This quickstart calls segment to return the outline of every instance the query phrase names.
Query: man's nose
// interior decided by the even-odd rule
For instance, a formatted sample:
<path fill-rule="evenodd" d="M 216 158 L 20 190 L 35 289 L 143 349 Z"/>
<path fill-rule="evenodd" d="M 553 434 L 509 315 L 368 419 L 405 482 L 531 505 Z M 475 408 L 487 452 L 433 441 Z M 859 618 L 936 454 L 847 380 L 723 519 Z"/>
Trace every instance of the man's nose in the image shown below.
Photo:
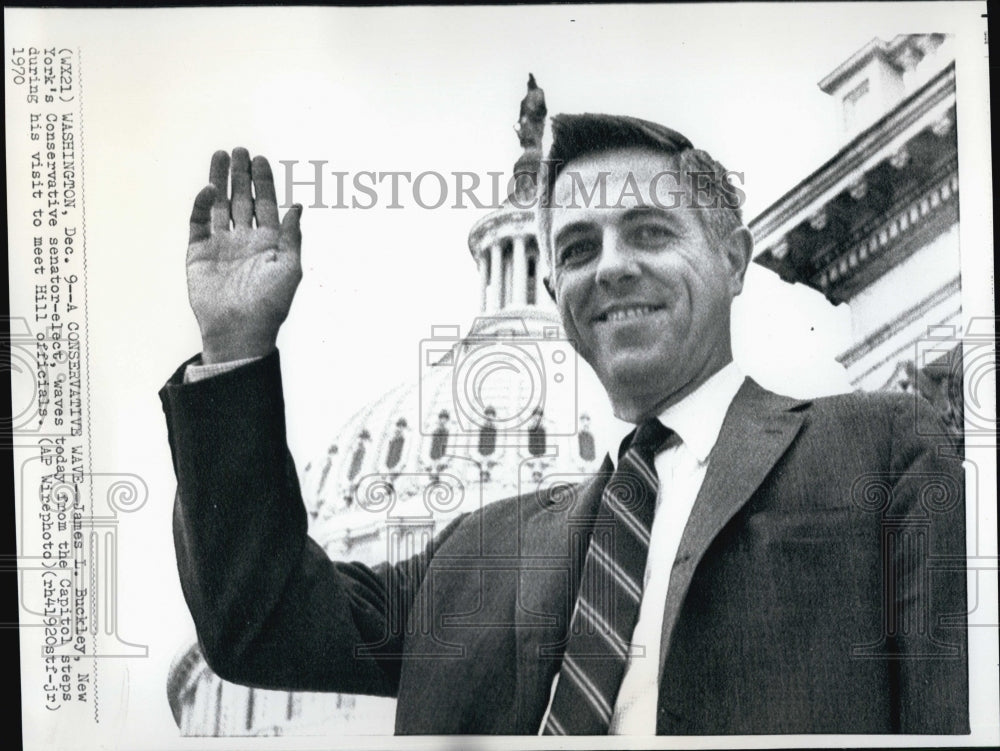
<path fill-rule="evenodd" d="M 616 227 L 607 227 L 602 235 L 602 248 L 596 271 L 596 278 L 598 283 L 609 285 L 615 285 L 638 277 L 640 272 L 634 250 L 627 244 L 619 231 Z"/>

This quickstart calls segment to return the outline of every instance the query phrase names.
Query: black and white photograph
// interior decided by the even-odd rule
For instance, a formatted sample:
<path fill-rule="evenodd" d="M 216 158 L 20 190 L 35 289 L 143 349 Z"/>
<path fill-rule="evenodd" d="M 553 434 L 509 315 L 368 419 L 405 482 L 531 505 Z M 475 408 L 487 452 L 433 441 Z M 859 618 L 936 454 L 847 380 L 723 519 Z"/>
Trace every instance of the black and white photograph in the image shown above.
<path fill-rule="evenodd" d="M 1000 744 L 996 458 L 996 352 L 986 3 L 783 3 L 705 4 L 66 9 L 4 8 L 9 304 L 6 338 L 13 410 L 2 440 L 13 459 L 17 613 L 23 748 L 108 749 L 991 747 Z"/>

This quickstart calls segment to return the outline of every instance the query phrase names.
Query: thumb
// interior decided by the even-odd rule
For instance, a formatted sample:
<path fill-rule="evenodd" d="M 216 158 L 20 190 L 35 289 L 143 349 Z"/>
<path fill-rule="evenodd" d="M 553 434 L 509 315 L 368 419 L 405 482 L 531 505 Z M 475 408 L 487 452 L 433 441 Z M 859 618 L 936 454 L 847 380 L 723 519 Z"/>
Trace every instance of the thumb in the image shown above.
<path fill-rule="evenodd" d="M 294 204 L 286 213 L 281 222 L 278 245 L 281 252 L 288 252 L 299 255 L 301 250 L 301 236 L 300 221 L 302 213 L 302 208 L 301 204 Z"/>

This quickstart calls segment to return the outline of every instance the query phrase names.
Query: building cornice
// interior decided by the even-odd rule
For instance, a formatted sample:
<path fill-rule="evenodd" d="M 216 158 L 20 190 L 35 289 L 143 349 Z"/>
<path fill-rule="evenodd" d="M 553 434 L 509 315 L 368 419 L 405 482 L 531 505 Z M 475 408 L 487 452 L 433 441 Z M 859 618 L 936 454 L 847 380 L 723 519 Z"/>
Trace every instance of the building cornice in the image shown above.
<path fill-rule="evenodd" d="M 938 107 L 942 114 L 955 103 L 955 68 L 952 62 L 899 105 L 857 136 L 820 167 L 748 223 L 756 242 L 768 247 L 797 224 L 852 184 L 860 173 L 865 172 L 890 155 L 924 128 L 926 116 Z"/>
<path fill-rule="evenodd" d="M 871 281 L 871 274 L 859 273 L 864 266 L 873 264 L 880 256 L 894 250 L 891 258 L 896 264 L 917 248 L 913 236 L 919 234 L 922 241 L 928 241 L 959 219 L 956 202 L 959 185 L 957 170 L 951 169 L 928 189 L 887 213 L 889 217 L 877 227 L 866 232 L 853 242 L 845 244 L 815 277 L 808 280 L 809 284 L 820 290 L 835 303 L 847 301 L 852 295 Z"/>
<path fill-rule="evenodd" d="M 823 293 L 834 305 L 849 300 L 891 266 L 905 259 L 920 244 L 958 221 L 955 197 L 958 187 L 954 99 L 954 64 L 950 65 L 866 130 L 749 224 L 758 249 L 755 262 L 779 274 L 785 281 L 802 283 Z"/>

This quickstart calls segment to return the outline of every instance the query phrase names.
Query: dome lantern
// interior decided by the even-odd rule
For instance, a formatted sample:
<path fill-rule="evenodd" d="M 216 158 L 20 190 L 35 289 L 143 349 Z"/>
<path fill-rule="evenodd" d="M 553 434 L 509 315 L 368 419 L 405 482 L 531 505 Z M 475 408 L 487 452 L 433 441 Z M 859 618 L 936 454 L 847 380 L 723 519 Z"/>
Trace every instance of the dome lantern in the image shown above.
<path fill-rule="evenodd" d="M 515 163 L 513 173 L 514 189 L 500 207 L 476 223 L 469 233 L 468 245 L 479 270 L 480 292 L 480 312 L 488 314 L 523 310 L 534 306 L 552 307 L 544 287 L 547 264 L 539 252 L 535 208 L 535 195 L 542 156 L 541 142 L 547 110 L 543 90 L 537 86 L 533 75 L 529 74 L 527 92 L 520 105 L 519 119 L 515 127 L 523 152 Z"/>

